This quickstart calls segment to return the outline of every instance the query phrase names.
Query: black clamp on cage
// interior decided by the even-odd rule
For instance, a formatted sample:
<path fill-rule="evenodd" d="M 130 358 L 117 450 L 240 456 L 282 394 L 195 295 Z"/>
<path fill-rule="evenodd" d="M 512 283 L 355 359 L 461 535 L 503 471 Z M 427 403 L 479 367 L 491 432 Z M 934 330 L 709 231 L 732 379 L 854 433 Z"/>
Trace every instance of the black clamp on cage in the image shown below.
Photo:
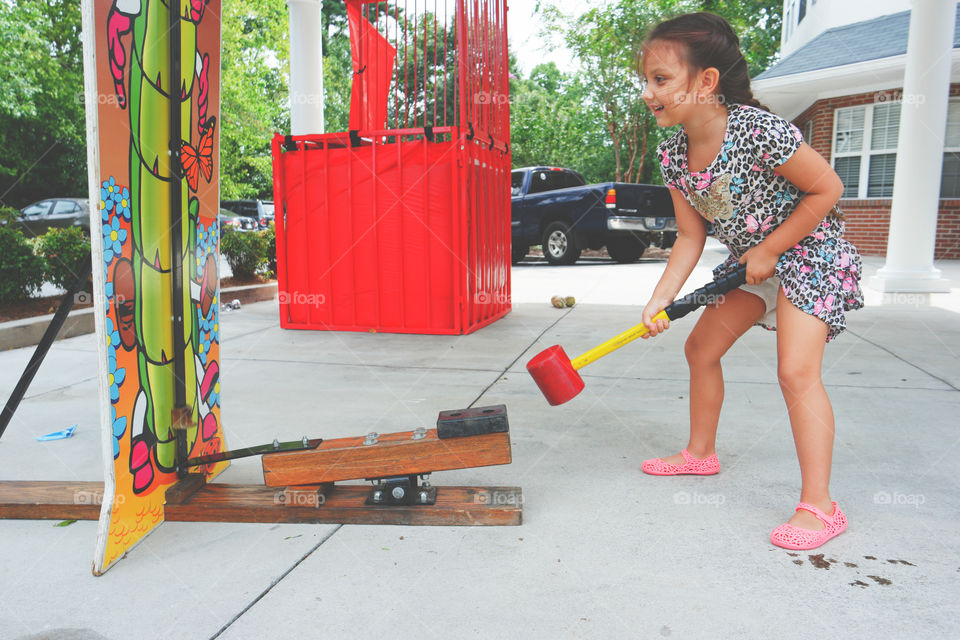
<path fill-rule="evenodd" d="M 286 151 L 296 151 L 298 147 L 296 142 L 292 140 L 292 135 L 287 135 L 284 137 L 284 141 L 283 145 Z"/>
<path fill-rule="evenodd" d="M 431 143 L 435 142 L 434 126 L 430 125 L 424 126 L 424 135 L 426 140 Z"/>

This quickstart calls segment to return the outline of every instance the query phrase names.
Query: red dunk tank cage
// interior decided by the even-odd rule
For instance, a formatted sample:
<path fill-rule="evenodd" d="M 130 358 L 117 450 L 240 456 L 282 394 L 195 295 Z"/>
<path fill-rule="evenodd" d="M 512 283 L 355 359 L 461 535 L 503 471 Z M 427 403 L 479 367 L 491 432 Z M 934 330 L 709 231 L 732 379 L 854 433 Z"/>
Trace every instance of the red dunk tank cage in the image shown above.
<path fill-rule="evenodd" d="M 442 334 L 469 333 L 505 315 L 510 309 L 510 175 L 508 61 L 505 0 L 477 0 L 370 2 L 347 0 L 353 68 L 349 132 L 273 137 L 273 160 L 281 327 L 290 328 Z"/>

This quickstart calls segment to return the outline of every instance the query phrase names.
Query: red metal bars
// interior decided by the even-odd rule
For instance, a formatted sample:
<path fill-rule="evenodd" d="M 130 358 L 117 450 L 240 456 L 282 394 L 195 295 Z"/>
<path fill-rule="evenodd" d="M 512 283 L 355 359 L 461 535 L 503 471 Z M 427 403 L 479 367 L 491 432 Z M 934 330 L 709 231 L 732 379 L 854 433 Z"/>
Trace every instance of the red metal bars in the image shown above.
<path fill-rule="evenodd" d="M 441 17 L 436 0 L 427 12 L 428 0 L 389 4 L 347 0 L 354 58 L 350 132 L 310 136 L 276 136 L 273 142 L 281 326 L 295 328 L 465 334 L 496 320 L 510 310 L 509 92 L 505 0 L 446 0 Z M 447 5 L 454 4 L 452 20 Z"/>

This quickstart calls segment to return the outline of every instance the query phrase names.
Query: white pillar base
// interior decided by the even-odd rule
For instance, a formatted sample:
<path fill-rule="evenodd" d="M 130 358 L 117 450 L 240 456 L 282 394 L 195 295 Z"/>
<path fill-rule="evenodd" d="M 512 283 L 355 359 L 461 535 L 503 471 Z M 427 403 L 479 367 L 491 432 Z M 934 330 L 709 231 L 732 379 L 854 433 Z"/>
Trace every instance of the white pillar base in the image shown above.
<path fill-rule="evenodd" d="M 949 293 L 951 289 L 951 281 L 942 277 L 939 269 L 932 268 L 928 270 L 898 270 L 885 267 L 878 270 L 877 274 L 869 279 L 869 287 L 884 293 L 893 292 L 920 293 Z"/>

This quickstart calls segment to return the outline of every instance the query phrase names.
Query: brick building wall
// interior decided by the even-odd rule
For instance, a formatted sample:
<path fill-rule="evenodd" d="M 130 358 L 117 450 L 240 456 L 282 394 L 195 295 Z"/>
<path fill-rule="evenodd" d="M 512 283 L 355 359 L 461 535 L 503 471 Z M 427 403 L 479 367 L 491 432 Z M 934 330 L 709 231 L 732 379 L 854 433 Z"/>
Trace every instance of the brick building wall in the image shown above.
<path fill-rule="evenodd" d="M 875 199 L 842 199 L 839 204 L 846 217 L 846 238 L 856 245 L 863 255 L 883 256 L 886 252 L 890 218 L 891 198 Z M 901 90 L 886 90 L 818 100 L 793 121 L 803 131 L 809 122 L 811 127 L 808 143 L 832 164 L 831 156 L 834 112 L 838 108 L 896 100 L 900 98 Z M 960 200 L 940 199 L 934 259 L 960 259 Z M 960 84 L 953 84 L 950 91 L 951 97 L 960 96 Z"/>

